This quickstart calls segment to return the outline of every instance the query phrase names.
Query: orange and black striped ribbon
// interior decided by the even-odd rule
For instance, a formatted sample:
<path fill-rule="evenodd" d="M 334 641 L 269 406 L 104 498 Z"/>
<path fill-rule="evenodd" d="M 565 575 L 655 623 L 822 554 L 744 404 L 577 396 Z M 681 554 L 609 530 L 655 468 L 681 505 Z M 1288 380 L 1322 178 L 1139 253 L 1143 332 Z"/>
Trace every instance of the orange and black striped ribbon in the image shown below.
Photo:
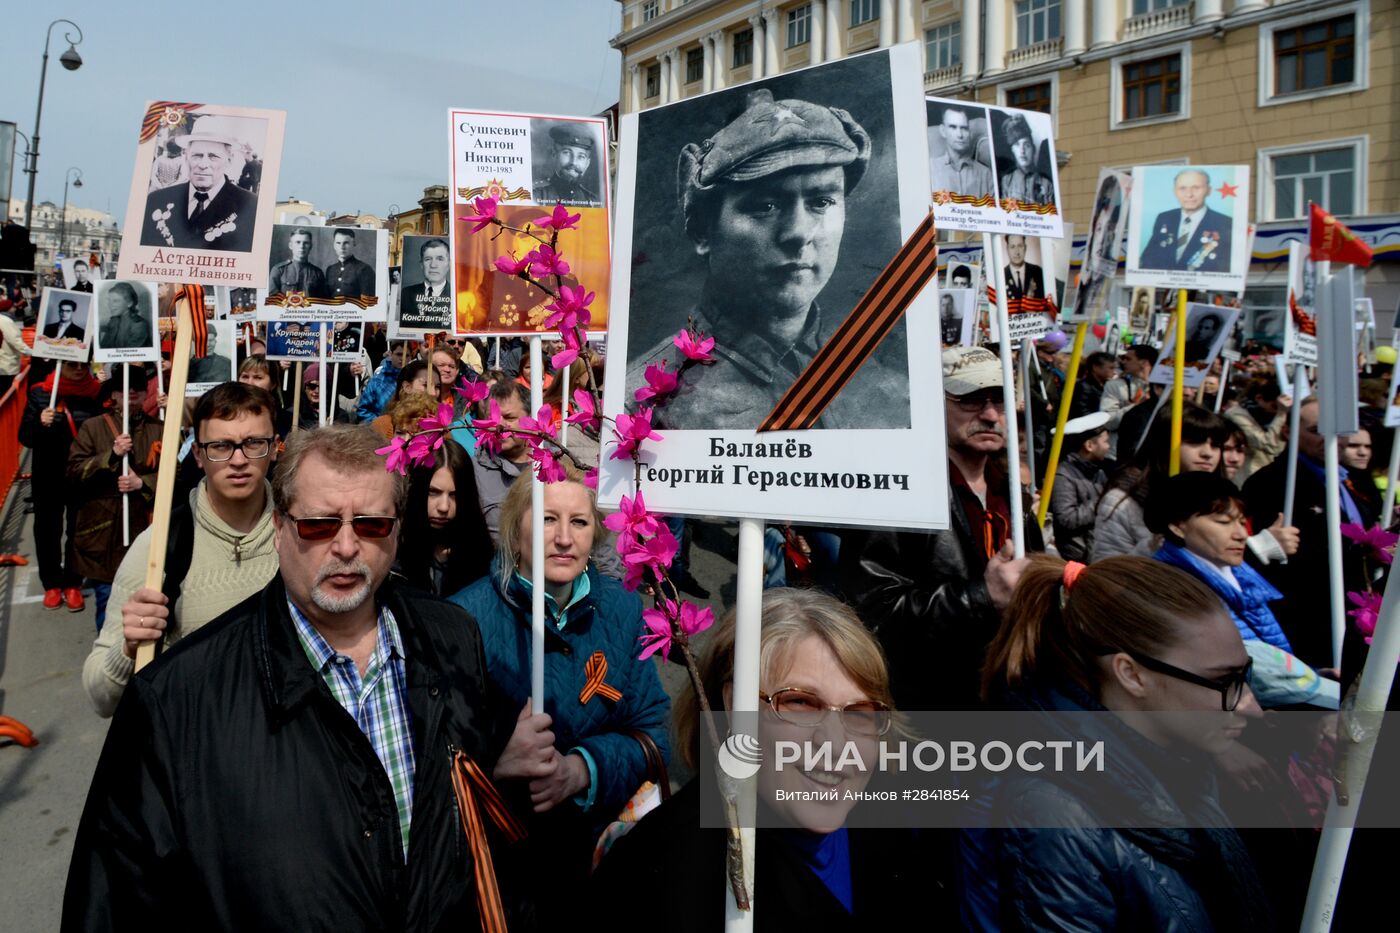
<path fill-rule="evenodd" d="M 464 751 L 458 750 L 455 754 L 451 771 L 453 788 L 462 825 L 472 854 L 481 929 L 485 933 L 506 933 L 507 925 L 482 812 L 503 832 L 509 842 L 514 843 L 526 838 L 526 829 L 511 812 L 490 780 Z"/>
<path fill-rule="evenodd" d="M 203 104 L 165 101 L 156 101 L 151 103 L 143 119 L 139 138 L 139 142 L 144 143 L 155 136 L 167 112 L 171 110 L 188 112 L 201 108 Z"/>
<path fill-rule="evenodd" d="M 204 287 L 198 284 L 188 284 L 181 286 L 175 301 L 182 298 L 188 303 L 192 322 L 192 358 L 205 358 L 208 354 L 208 322 L 206 318 L 206 311 Z"/>
<path fill-rule="evenodd" d="M 1008 315 L 1024 313 L 1044 313 L 1055 316 L 1057 309 L 1053 301 L 1048 298 L 1038 298 L 1024 297 L 1009 300 L 1007 307 Z M 994 307 L 997 303 L 997 292 L 995 286 L 988 284 L 987 289 L 988 300 Z"/>
<path fill-rule="evenodd" d="M 586 681 L 579 698 L 581 704 L 587 704 L 594 694 L 615 702 L 622 700 L 622 695 L 620 691 L 604 682 L 608 668 L 608 663 L 603 651 L 595 651 L 589 658 L 585 665 L 584 672 Z"/>
<path fill-rule="evenodd" d="M 876 279 L 854 308 L 758 427 L 758 432 L 809 429 L 816 423 L 825 410 L 885 338 L 936 271 L 937 250 L 934 218 L 931 212 Z"/>

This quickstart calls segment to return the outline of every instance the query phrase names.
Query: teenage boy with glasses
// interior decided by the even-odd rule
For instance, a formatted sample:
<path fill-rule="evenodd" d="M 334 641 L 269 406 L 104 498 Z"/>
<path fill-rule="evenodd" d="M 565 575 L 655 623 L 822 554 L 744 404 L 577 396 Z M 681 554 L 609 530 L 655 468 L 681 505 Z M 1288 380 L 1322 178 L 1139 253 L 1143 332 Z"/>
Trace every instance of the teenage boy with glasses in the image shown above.
<path fill-rule="evenodd" d="M 137 644 L 163 638 L 167 647 L 265 587 L 277 573 L 278 562 L 273 543 L 272 498 L 267 477 L 276 457 L 275 402 L 264 389 L 233 381 L 215 387 L 200 398 L 193 411 L 194 459 L 205 475 L 184 504 L 172 510 L 164 587 L 160 591 L 145 586 L 151 531 L 138 535 L 116 572 L 108 617 L 84 665 L 83 684 L 99 715 L 111 716 L 133 672 Z"/>

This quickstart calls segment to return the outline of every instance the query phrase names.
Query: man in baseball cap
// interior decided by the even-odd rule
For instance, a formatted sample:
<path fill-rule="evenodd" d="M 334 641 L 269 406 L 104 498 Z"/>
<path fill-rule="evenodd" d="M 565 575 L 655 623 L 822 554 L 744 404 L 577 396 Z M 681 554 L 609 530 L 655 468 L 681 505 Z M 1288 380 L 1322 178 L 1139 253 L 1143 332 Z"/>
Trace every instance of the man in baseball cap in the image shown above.
<path fill-rule="evenodd" d="M 950 530 L 925 532 L 865 531 L 843 532 L 840 556 L 843 590 L 862 618 L 880 621 L 872 626 L 890 660 L 892 689 L 898 708 L 910 710 L 972 710 L 981 706 L 979 676 L 985 653 L 1027 562 L 1012 557 L 1009 479 L 996 459 L 1005 447 L 1006 412 L 999 357 L 982 347 L 952 347 L 942 353 L 948 462 Z M 1043 551 L 1043 542 L 1029 501 L 1023 501 L 1024 537 L 1027 551 Z M 937 676 L 929 676 L 929 665 L 937 658 Z"/>
<path fill-rule="evenodd" d="M 254 196 L 236 185 L 228 175 L 235 162 L 234 148 L 240 141 L 239 123 L 233 118 L 216 115 L 196 117 L 188 133 L 175 139 L 183 148 L 188 180 L 150 193 L 147 198 L 140 243 L 144 246 L 162 246 L 246 252 L 251 251 L 257 202 Z"/>
<path fill-rule="evenodd" d="M 549 162 L 553 174 L 533 186 L 533 199 L 540 205 L 548 207 L 555 205 L 596 207 L 602 204 L 599 194 L 588 188 L 585 183 L 594 155 L 594 141 L 586 125 L 563 124 L 550 127 L 549 133 L 551 148 Z"/>
<path fill-rule="evenodd" d="M 772 409 L 842 319 L 833 313 L 823 314 L 816 301 L 836 267 L 846 220 L 847 198 L 863 177 L 871 155 L 870 136 L 846 111 L 797 99 L 775 100 L 767 89 L 750 92 L 745 110 L 702 142 L 685 144 L 678 157 L 677 204 L 686 234 L 709 271 L 699 301 L 689 315 L 699 330 L 716 338 L 715 364 L 688 370 L 680 394 L 656 415 L 655 425 L 677 429 L 754 429 Z M 899 383 L 874 359 L 867 361 L 849 385 L 838 395 L 815 426 L 819 428 L 893 428 L 909 426 L 908 403 L 889 387 Z M 628 389 L 644 384 L 645 367 L 664 360 L 673 372 L 683 361 L 668 338 L 629 360 Z"/>

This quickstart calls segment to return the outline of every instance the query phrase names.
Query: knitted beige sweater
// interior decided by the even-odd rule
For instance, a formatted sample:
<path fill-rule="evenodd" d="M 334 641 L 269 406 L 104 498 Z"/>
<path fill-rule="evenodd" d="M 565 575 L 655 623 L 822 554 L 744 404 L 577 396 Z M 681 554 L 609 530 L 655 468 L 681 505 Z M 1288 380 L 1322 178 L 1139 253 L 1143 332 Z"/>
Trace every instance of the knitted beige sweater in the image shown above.
<path fill-rule="evenodd" d="M 216 516 L 202 481 L 189 497 L 195 516 L 193 557 L 176 605 L 178 629 L 167 633 L 166 648 L 266 587 L 278 571 L 279 561 L 273 545 L 272 498 L 270 486 L 265 485 L 265 508 L 257 523 L 250 532 L 241 535 Z M 121 610 L 136 590 L 144 586 L 151 531 L 149 527 L 136 538 L 117 570 L 104 624 L 83 667 L 83 685 L 99 715 L 110 718 L 134 669 L 134 660 L 125 656 Z"/>

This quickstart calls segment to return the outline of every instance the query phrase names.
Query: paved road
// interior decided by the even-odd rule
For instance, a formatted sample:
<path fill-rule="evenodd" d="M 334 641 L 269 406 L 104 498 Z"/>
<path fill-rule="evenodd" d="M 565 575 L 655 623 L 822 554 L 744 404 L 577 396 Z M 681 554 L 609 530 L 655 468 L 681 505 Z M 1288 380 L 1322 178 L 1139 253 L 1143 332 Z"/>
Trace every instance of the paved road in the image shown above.
<path fill-rule="evenodd" d="M 0 552 L 19 552 L 32 560 L 28 567 L 0 568 L 0 712 L 29 724 L 42 743 L 35 749 L 0 744 L 0 892 L 0 929 L 9 933 L 57 930 L 74 834 L 108 724 L 93 712 L 81 687 L 80 672 L 95 633 L 91 596 L 84 612 L 46 611 L 41 606 L 42 593 L 33 561 L 32 517 L 26 514 L 27 481 L 13 488 L 0 525 Z M 711 605 L 718 618 L 734 599 L 737 526 L 696 521 L 692 554 L 693 573 L 712 593 Z M 682 665 L 673 663 L 660 665 L 662 680 L 674 698 L 687 680 Z M 677 761 L 670 772 L 674 781 L 684 782 L 690 776 Z"/>
<path fill-rule="evenodd" d="M 76 827 L 108 724 L 94 713 L 81 687 L 80 670 L 95 635 L 94 612 L 90 595 L 84 612 L 45 611 L 32 550 L 31 516 L 26 514 L 27 481 L 13 487 L 0 528 L 0 551 L 21 553 L 31 560 L 29 567 L 0 567 L 0 712 L 26 722 L 42 743 L 33 750 L 10 744 L 0 747 L 0 892 L 0 928 L 9 931 L 52 931 L 58 928 L 63 890 Z"/>

